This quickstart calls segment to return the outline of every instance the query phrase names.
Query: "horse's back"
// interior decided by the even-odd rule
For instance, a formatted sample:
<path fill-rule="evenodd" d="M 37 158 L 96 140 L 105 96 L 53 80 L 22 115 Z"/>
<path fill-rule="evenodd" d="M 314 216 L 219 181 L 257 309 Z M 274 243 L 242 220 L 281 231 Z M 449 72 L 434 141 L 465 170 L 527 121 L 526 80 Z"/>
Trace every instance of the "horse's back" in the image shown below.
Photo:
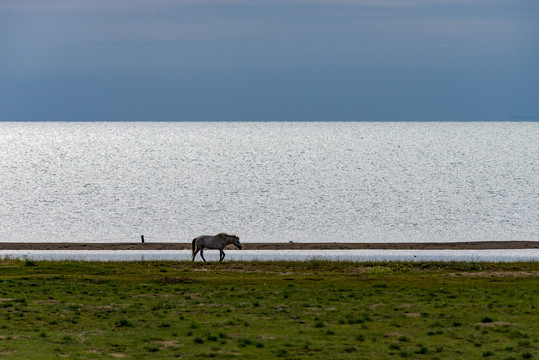
<path fill-rule="evenodd" d="M 195 244 L 199 246 L 203 246 L 208 248 L 217 247 L 221 244 L 220 243 L 219 239 L 215 236 L 209 235 L 201 235 L 193 240 Z"/>
<path fill-rule="evenodd" d="M 209 238 L 214 237 L 210 235 L 201 235 L 197 237 L 193 240 L 196 242 L 208 239 Z"/>

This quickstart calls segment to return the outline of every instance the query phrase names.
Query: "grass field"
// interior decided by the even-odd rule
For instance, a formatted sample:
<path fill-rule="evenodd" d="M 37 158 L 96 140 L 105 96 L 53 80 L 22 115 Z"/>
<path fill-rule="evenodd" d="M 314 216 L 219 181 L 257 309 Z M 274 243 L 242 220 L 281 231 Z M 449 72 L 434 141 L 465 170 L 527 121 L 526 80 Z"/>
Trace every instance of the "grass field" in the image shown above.
<path fill-rule="evenodd" d="M 0 359 L 99 358 L 150 358 L 341 359 L 539 359 L 538 263 L 498 264 L 472 263 L 380 263 L 366 264 L 318 261 L 306 262 L 230 262 L 209 264 L 181 262 L 40 262 L 4 259 L 0 261 Z"/>

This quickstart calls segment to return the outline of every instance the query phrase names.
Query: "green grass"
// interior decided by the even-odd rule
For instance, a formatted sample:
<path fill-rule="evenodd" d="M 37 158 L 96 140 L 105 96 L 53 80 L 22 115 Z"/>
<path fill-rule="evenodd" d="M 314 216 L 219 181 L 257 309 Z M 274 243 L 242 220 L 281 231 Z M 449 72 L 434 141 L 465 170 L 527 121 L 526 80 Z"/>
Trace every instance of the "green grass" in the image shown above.
<path fill-rule="evenodd" d="M 61 262 L 6 260 L 0 260 L 0 358 L 15 359 L 70 357 L 87 359 L 96 358 L 192 358 L 373 359 L 530 359 L 539 358 L 539 328 L 536 324 L 539 287 L 539 263 L 498 264 L 478 263 L 380 263 L 364 264 L 341 262 L 231 262 L 207 264 L 184 262 Z"/>

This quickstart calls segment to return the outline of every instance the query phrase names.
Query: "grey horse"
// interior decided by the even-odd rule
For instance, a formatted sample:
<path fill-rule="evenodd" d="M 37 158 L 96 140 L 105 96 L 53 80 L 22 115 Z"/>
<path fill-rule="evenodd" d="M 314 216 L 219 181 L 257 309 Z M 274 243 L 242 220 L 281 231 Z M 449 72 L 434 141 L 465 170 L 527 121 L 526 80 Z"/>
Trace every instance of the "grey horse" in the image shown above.
<path fill-rule="evenodd" d="M 220 252 L 220 262 L 224 260 L 225 254 L 223 250 L 226 245 L 231 244 L 235 245 L 238 249 L 242 250 L 242 245 L 240 244 L 238 236 L 224 233 L 220 233 L 213 236 L 207 235 L 203 235 L 196 238 L 192 240 L 192 261 L 194 261 L 196 255 L 200 250 L 200 255 L 206 263 L 203 253 L 204 248 L 213 249 L 218 249 Z"/>

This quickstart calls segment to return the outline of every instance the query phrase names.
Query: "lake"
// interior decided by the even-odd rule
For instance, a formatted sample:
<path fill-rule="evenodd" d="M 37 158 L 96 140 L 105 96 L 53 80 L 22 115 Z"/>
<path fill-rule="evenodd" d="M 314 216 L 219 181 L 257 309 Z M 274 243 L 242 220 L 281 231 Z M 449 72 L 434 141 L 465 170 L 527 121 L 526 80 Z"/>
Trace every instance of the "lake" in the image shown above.
<path fill-rule="evenodd" d="M 31 242 L 138 242 L 143 233 L 147 242 L 186 242 L 201 234 L 213 234 L 224 231 L 239 235 L 243 242 L 434 242 L 505 240 L 539 240 L 539 123 L 460 122 L 316 123 L 238 123 L 72 122 L 20 123 L 0 122 L 0 241 Z"/>

